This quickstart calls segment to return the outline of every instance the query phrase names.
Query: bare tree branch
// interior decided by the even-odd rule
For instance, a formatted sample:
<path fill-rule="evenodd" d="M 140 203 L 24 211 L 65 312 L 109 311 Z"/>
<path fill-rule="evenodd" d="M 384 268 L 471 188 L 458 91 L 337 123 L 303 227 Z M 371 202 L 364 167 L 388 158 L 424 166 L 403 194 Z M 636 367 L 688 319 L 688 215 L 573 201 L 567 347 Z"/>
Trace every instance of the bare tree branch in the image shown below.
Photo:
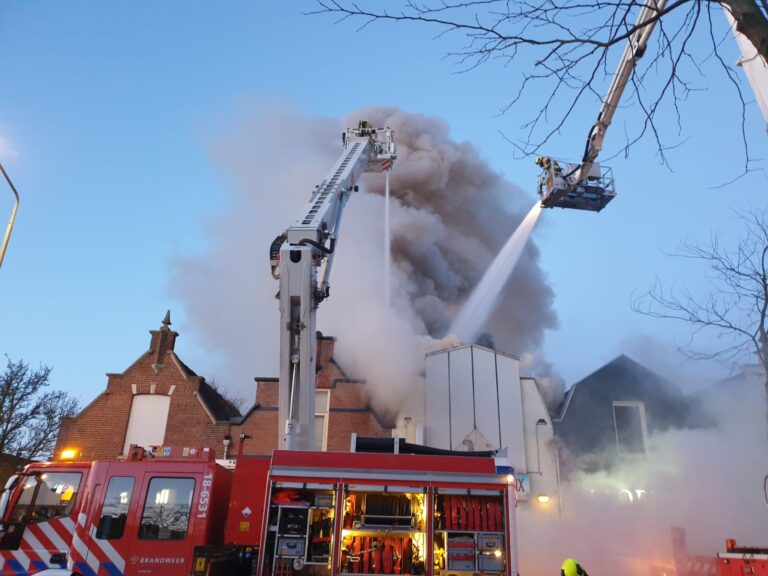
<path fill-rule="evenodd" d="M 706 243 L 686 242 L 672 255 L 704 264 L 710 291 L 704 294 L 693 294 L 686 289 L 665 289 L 658 280 L 652 288 L 632 302 L 632 309 L 650 317 L 683 322 L 691 326 L 691 340 L 681 349 L 689 358 L 719 360 L 736 367 L 749 360 L 749 354 L 756 354 L 766 374 L 764 383 L 768 410 L 768 209 L 753 209 L 746 213 L 738 214 L 744 229 L 741 239 L 732 247 L 723 246 L 718 236 L 714 233 Z M 698 336 L 706 332 L 715 334 L 723 345 L 714 351 L 697 350 L 696 341 Z"/>
<path fill-rule="evenodd" d="M 31 370 L 29 365 L 20 360 L 15 362 L 6 356 L 7 364 L 4 372 L 0 374 L 0 453 L 14 454 L 29 459 L 51 456 L 62 417 L 73 415 L 77 409 L 77 401 L 66 392 L 48 390 L 51 368 L 43 366 L 36 370 Z"/>
<path fill-rule="evenodd" d="M 746 139 L 746 103 L 733 68 L 725 64 L 717 50 L 723 38 L 717 39 L 711 16 L 712 2 L 708 0 L 672 0 L 641 24 L 636 23 L 637 15 L 646 4 L 645 0 L 438 0 L 387 2 L 382 9 L 371 2 L 336 0 L 316 0 L 316 8 L 304 14 L 337 16 L 337 22 L 356 21 L 361 30 L 375 22 L 416 23 L 435 28 L 439 37 L 459 34 L 465 41 L 463 47 L 446 52 L 465 73 L 494 59 L 519 75 L 519 83 L 506 104 L 499 108 L 503 115 L 522 102 L 524 94 L 535 92 L 537 108 L 521 125 L 522 137 L 503 136 L 524 156 L 541 153 L 543 148 L 585 104 L 589 96 L 601 101 L 604 85 L 612 79 L 615 50 L 623 50 L 628 40 L 648 25 L 658 22 L 653 58 L 639 62 L 631 77 L 631 93 L 624 96 L 624 106 L 636 105 L 640 111 L 639 129 L 629 131 L 622 153 L 626 155 L 635 143 L 647 136 L 654 140 L 661 161 L 668 165 L 666 152 L 677 145 L 668 144 L 670 128 L 676 128 L 678 138 L 682 133 L 681 103 L 698 87 L 688 75 L 705 78 L 700 65 L 709 55 L 696 56 L 693 46 L 698 34 L 712 40 L 712 53 L 735 88 L 741 111 L 741 132 L 745 155 L 742 176 L 753 169 Z M 736 20 L 738 29 L 754 44 L 762 58 L 768 58 L 768 0 L 721 0 Z M 670 106 L 676 122 L 670 126 L 661 121 L 660 111 Z"/>

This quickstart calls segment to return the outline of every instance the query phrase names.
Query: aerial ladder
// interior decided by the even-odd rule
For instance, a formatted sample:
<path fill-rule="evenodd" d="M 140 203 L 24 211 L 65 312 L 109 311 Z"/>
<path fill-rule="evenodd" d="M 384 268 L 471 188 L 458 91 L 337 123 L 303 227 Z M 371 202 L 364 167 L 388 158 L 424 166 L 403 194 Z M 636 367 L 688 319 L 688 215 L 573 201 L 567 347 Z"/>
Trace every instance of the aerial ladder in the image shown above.
<path fill-rule="evenodd" d="M 541 206 L 545 208 L 561 207 L 600 212 L 616 195 L 613 176 L 610 168 L 600 166 L 596 159 L 602 149 L 604 139 L 625 89 L 639 60 L 645 53 L 649 39 L 657 21 L 659 13 L 663 11 L 666 0 L 647 0 L 640 12 L 634 27 L 634 31 L 630 36 L 610 86 L 601 106 L 595 123 L 589 133 L 583 157 L 579 164 L 560 163 L 549 157 L 538 157 L 536 162 L 543 169 L 538 182 L 538 193 L 541 199 Z"/>
<path fill-rule="evenodd" d="M 279 414 L 280 432 L 280 447 L 292 450 L 315 450 L 315 433 L 316 308 L 330 294 L 329 281 L 344 208 L 351 194 L 358 189 L 359 177 L 366 172 L 384 172 L 392 169 L 396 154 L 393 129 L 388 128 L 374 128 L 368 121 L 361 121 L 357 128 L 347 129 L 342 135 L 343 151 L 328 175 L 315 189 L 301 216 L 282 234 L 275 239 L 270 248 L 270 261 L 273 277 L 279 280 L 280 338 Z"/>

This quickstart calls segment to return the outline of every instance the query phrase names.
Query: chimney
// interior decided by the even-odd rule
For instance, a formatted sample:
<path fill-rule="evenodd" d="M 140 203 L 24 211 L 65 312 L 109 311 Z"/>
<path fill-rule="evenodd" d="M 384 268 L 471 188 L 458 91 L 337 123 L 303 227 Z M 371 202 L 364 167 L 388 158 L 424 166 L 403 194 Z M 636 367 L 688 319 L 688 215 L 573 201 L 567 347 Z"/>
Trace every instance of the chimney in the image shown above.
<path fill-rule="evenodd" d="M 178 333 L 170 329 L 171 322 L 170 315 L 170 310 L 168 310 L 162 323 L 162 327 L 158 330 L 150 330 L 151 338 L 150 351 L 153 355 L 154 360 L 153 367 L 157 374 L 163 366 L 163 360 L 167 352 L 174 350 L 175 342 Z"/>

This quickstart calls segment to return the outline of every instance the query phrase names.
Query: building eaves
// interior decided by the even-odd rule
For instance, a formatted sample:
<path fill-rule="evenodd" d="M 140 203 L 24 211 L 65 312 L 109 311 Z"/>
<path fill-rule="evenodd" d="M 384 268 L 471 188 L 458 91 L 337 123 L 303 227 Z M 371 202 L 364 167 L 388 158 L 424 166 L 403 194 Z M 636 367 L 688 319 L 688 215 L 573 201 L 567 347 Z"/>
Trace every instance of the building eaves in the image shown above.
<path fill-rule="evenodd" d="M 647 378 L 652 378 L 666 386 L 674 386 L 669 380 L 654 372 L 623 353 L 586 376 L 574 384 L 567 392 L 558 417 L 552 420 L 556 422 L 562 422 L 566 415 L 569 407 L 574 396 L 577 392 L 580 386 L 602 377 L 604 373 L 617 368 L 633 372 L 638 377 L 643 376 Z"/>
<path fill-rule="evenodd" d="M 330 357 L 330 362 L 337 370 L 342 376 L 344 380 L 350 381 L 352 380 L 348 375 L 341 365 L 336 361 L 334 357 Z"/>
<path fill-rule="evenodd" d="M 444 348 L 427 353 L 425 356 L 428 357 L 448 352 L 456 351 L 467 348 L 474 348 L 490 352 L 497 355 L 513 359 L 519 362 L 519 357 L 513 354 L 494 349 L 476 344 L 460 344 L 452 347 Z"/>
<path fill-rule="evenodd" d="M 229 422 L 232 418 L 236 418 L 241 416 L 240 412 L 234 404 L 228 400 L 216 389 L 202 379 L 198 391 L 200 399 L 204 402 L 206 406 L 215 420 L 220 422 L 222 421 Z"/>
<path fill-rule="evenodd" d="M 580 381 L 579 381 L 566 391 L 564 400 L 561 406 L 559 413 L 557 417 L 553 418 L 553 422 L 561 422 L 563 419 L 570 404 L 573 395 Z"/>
<path fill-rule="evenodd" d="M 120 376 L 124 376 L 135 367 L 143 360 L 149 355 L 151 354 L 151 350 L 148 350 L 142 354 L 132 363 L 124 370 L 121 372 L 110 372 L 106 373 L 106 377 Z"/>
<path fill-rule="evenodd" d="M 260 403 L 256 402 L 243 414 L 238 416 L 234 416 L 230 418 L 230 423 L 236 425 L 240 425 L 244 423 L 254 412 L 261 409 Z"/>
<path fill-rule="evenodd" d="M 63 416 L 61 419 L 75 420 L 88 410 L 94 405 L 104 396 L 108 394 L 108 391 L 105 390 L 99 394 L 90 402 L 75 414 L 71 416 Z"/>
<path fill-rule="evenodd" d="M 184 363 L 181 359 L 174 351 L 169 351 L 172 358 L 177 364 L 178 367 L 182 373 L 186 378 L 199 377 L 189 366 Z"/>
<path fill-rule="evenodd" d="M 545 409 L 546 416 L 547 420 L 549 420 L 548 424 L 552 425 L 553 418 L 547 405 L 545 401 L 538 383 L 537 379 L 533 377 L 521 377 L 519 381 L 529 380 L 533 382 L 534 388 L 540 400 L 541 404 Z"/>

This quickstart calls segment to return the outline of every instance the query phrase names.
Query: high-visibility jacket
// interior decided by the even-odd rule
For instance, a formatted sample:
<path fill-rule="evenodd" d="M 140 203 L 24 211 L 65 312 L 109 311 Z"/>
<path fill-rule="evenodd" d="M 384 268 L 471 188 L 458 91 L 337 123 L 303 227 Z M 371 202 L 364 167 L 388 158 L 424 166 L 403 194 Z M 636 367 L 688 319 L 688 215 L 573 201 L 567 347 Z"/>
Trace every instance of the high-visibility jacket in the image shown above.
<path fill-rule="evenodd" d="M 557 162 L 548 157 L 543 157 L 543 166 L 544 170 L 549 171 L 553 168 L 556 173 L 560 173 L 562 170 Z"/>

